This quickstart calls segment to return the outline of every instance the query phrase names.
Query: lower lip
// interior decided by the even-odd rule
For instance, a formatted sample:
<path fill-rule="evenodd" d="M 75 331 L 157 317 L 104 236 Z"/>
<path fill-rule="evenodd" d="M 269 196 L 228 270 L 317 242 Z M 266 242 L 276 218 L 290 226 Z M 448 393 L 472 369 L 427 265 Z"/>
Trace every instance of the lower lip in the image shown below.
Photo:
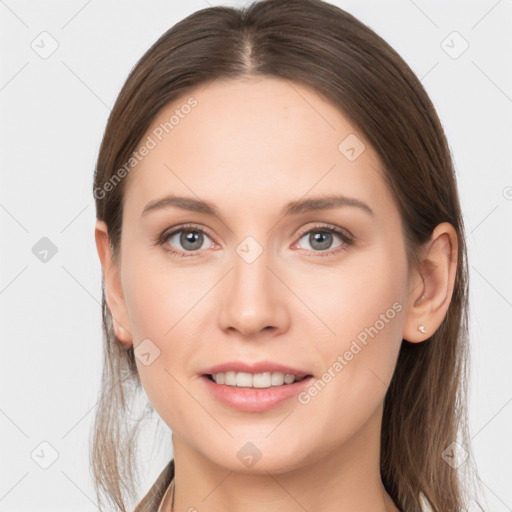
<path fill-rule="evenodd" d="M 211 393 L 220 401 L 226 405 L 247 412 L 261 412 L 272 408 L 285 400 L 295 396 L 311 384 L 313 377 L 307 377 L 300 381 L 279 386 L 274 386 L 267 388 L 257 388 L 235 387 L 218 384 L 203 375 L 202 379 Z"/>

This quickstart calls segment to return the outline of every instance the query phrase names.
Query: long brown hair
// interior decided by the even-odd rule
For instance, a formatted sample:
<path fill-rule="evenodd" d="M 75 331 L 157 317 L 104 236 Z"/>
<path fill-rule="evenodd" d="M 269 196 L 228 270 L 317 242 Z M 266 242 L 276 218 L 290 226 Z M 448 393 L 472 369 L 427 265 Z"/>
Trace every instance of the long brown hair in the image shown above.
<path fill-rule="evenodd" d="M 418 495 L 422 491 L 436 512 L 458 511 L 467 508 L 469 472 L 474 473 L 471 456 L 457 469 L 444 460 L 443 453 L 456 440 L 470 455 L 466 405 L 468 370 L 468 276 L 465 237 L 452 160 L 441 123 L 421 83 L 400 56 L 377 34 L 339 7 L 317 0 L 262 0 L 244 8 L 214 7 L 194 12 L 164 33 L 135 65 L 120 92 L 107 123 L 95 170 L 94 193 L 98 218 L 106 223 L 114 258 L 119 252 L 125 179 L 113 180 L 130 158 L 155 117 L 165 105 L 211 81 L 251 75 L 275 77 L 309 86 L 337 107 L 358 127 L 380 156 L 385 172 L 385 177 L 401 214 L 410 268 L 416 268 L 418 247 L 428 240 L 437 224 L 448 221 L 456 230 L 459 248 L 454 291 L 449 309 L 439 329 L 425 342 L 413 344 L 403 340 L 396 369 L 385 398 L 381 440 L 381 476 L 388 493 L 402 510 L 420 511 Z M 102 394 L 94 424 L 91 454 L 93 478 L 100 503 L 103 494 L 120 510 L 125 510 L 125 498 L 133 499 L 136 470 L 135 450 L 139 421 L 127 427 L 128 399 L 141 388 L 132 347 L 125 352 L 112 329 L 112 320 L 103 289 L 103 322 L 105 342 Z"/>

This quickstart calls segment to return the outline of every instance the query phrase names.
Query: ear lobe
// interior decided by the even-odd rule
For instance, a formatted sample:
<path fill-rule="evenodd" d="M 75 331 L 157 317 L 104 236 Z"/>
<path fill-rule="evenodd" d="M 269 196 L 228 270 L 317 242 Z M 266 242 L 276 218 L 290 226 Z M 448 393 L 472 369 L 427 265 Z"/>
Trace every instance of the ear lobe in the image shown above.
<path fill-rule="evenodd" d="M 452 298 L 457 268 L 457 256 L 458 248 L 457 235 L 452 225 L 446 222 L 438 225 L 434 230 L 429 241 L 425 245 L 421 257 L 420 269 L 414 271 L 414 278 L 411 282 L 408 305 L 408 309 L 404 326 L 403 338 L 408 341 L 414 343 L 422 342 L 431 337 L 441 324 L 445 317 Z"/>
<path fill-rule="evenodd" d="M 115 332 L 117 338 L 122 344 L 126 351 L 133 343 L 128 313 L 123 292 L 119 264 L 113 260 L 108 229 L 104 221 L 97 220 L 95 230 L 95 238 L 98 255 L 101 263 L 107 304 L 110 311 Z"/>

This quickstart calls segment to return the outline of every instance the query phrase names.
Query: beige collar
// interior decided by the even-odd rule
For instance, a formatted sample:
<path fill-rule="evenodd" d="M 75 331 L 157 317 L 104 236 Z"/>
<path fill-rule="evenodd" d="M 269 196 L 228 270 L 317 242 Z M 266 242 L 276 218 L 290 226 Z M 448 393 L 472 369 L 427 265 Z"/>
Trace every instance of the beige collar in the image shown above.
<path fill-rule="evenodd" d="M 173 512 L 174 498 L 174 483 L 175 481 L 173 477 L 161 501 L 157 512 Z"/>

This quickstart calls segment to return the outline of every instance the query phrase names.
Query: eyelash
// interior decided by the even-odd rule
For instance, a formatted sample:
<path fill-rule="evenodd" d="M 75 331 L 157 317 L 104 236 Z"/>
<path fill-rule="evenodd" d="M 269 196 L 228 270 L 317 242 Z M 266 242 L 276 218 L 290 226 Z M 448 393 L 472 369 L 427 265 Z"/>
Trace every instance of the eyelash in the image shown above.
<path fill-rule="evenodd" d="M 322 251 L 305 250 L 312 253 L 316 256 L 323 257 L 329 256 L 347 250 L 354 242 L 354 237 L 346 231 L 331 225 L 319 224 L 302 231 L 298 236 L 299 241 L 305 235 L 312 232 L 325 232 L 335 234 L 340 238 L 342 243 L 333 249 L 329 249 Z M 171 231 L 165 231 L 156 239 L 156 245 L 164 246 L 173 235 L 182 231 L 196 231 L 206 235 L 212 238 L 208 231 L 193 224 L 186 224 L 176 228 Z M 194 251 L 180 251 L 175 249 L 170 246 L 168 246 L 163 249 L 174 255 L 181 257 L 188 257 L 197 255 L 202 250 Z"/>

